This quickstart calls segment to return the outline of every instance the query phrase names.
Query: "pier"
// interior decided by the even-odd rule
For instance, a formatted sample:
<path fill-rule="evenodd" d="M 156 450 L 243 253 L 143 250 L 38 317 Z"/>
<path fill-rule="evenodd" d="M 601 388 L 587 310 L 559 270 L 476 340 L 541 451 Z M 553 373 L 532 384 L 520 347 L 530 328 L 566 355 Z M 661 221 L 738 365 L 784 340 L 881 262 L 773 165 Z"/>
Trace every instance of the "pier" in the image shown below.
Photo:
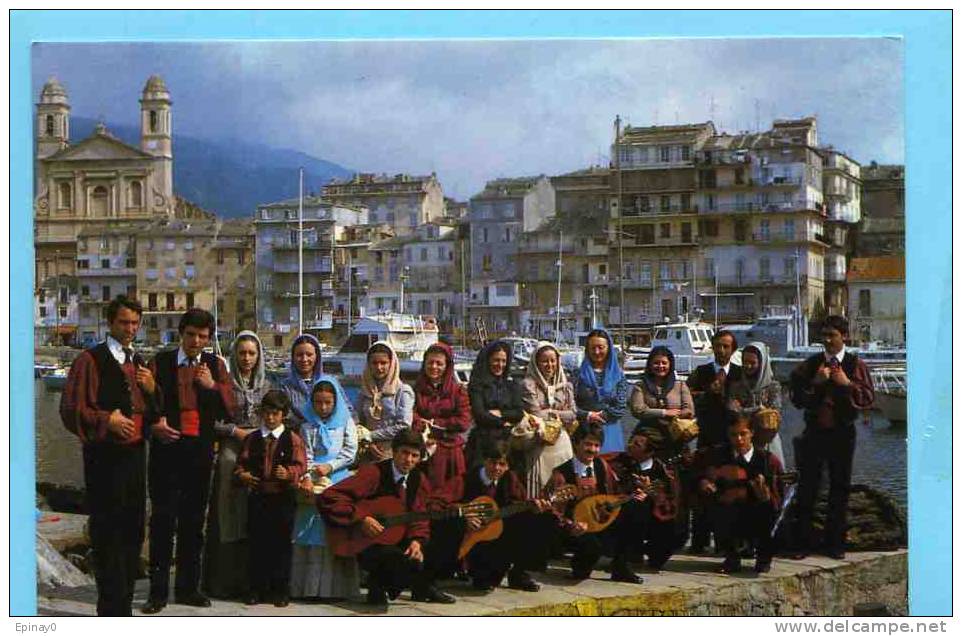
<path fill-rule="evenodd" d="M 749 567 L 735 575 L 722 575 L 715 572 L 721 558 L 680 554 L 672 558 L 661 573 L 638 571 L 645 579 L 643 586 L 609 581 L 607 571 L 595 571 L 591 578 L 574 584 L 565 578 L 569 570 L 563 562 L 552 562 L 546 572 L 533 573 L 543 589 L 534 594 L 500 587 L 487 595 L 476 591 L 463 581 L 446 581 L 440 587 L 458 597 L 457 604 L 447 605 L 412 602 L 406 591 L 385 610 L 364 605 L 361 598 L 325 603 L 292 602 L 286 609 L 267 604 L 247 606 L 238 601 L 213 600 L 211 608 L 198 608 L 170 603 L 158 616 L 585 616 L 651 616 L 674 615 L 715 616 L 800 616 L 853 615 L 858 604 L 870 603 L 883 604 L 891 615 L 907 614 L 907 550 L 888 552 L 852 552 L 843 562 L 816 555 L 799 561 L 775 558 L 771 572 L 757 575 Z M 38 589 L 38 614 L 45 616 L 95 616 L 96 590 L 92 585 L 78 588 Z M 147 596 L 147 579 L 142 579 L 136 587 L 134 615 L 148 618 L 137 611 Z"/>

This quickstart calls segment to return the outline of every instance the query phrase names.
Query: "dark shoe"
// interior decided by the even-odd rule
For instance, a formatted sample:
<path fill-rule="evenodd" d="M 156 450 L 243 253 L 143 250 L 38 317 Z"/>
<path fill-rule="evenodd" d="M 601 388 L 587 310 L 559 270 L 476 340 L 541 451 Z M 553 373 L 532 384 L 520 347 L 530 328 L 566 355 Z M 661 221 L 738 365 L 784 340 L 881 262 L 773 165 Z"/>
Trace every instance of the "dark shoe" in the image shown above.
<path fill-rule="evenodd" d="M 204 595 L 198 592 L 194 592 L 180 597 L 175 596 L 175 603 L 185 605 L 197 607 L 210 607 L 211 603 L 210 599 Z"/>
<path fill-rule="evenodd" d="M 140 611 L 144 614 L 156 614 L 166 607 L 167 603 L 166 601 L 154 598 L 149 598 L 142 606 Z"/>
<path fill-rule="evenodd" d="M 256 605 L 260 603 L 260 595 L 256 593 L 250 593 L 244 597 L 244 604 L 249 606 Z"/>
<path fill-rule="evenodd" d="M 611 579 L 613 581 L 630 583 L 635 584 L 643 584 L 643 578 L 634 573 L 626 564 L 620 564 L 612 568 Z"/>
<path fill-rule="evenodd" d="M 591 571 L 580 571 L 572 570 L 567 576 L 567 578 L 572 580 L 579 581 L 589 579 L 591 575 Z"/>
<path fill-rule="evenodd" d="M 523 575 L 519 575 L 516 577 L 509 576 L 508 583 L 508 588 L 530 592 L 538 592 L 541 588 L 540 584 L 534 581 L 529 574 L 525 573 Z"/>
<path fill-rule="evenodd" d="M 755 573 L 766 573 L 770 572 L 771 568 L 771 563 L 767 561 L 756 561 L 754 568 Z"/>
<path fill-rule="evenodd" d="M 389 600 L 393 601 L 399 598 L 400 594 L 401 594 L 402 590 L 398 588 L 389 588 L 385 591 Z"/>
<path fill-rule="evenodd" d="M 707 546 L 701 545 L 692 544 L 688 549 L 688 554 L 695 555 L 703 555 L 707 553 Z"/>
<path fill-rule="evenodd" d="M 277 596 L 276 596 L 273 602 L 273 606 L 280 608 L 287 607 L 289 604 L 289 598 L 287 594 L 282 594 Z"/>
<path fill-rule="evenodd" d="M 368 605 L 382 606 L 386 606 L 388 603 L 387 595 L 383 588 L 373 585 L 369 585 L 366 600 Z"/>
<path fill-rule="evenodd" d="M 832 559 L 837 560 L 845 560 L 846 554 L 844 549 L 833 548 L 826 551 L 826 556 Z"/>
<path fill-rule="evenodd" d="M 475 590 L 486 593 L 490 592 L 494 590 L 496 586 L 487 582 L 483 581 L 473 581 L 472 584 L 472 588 Z"/>
<path fill-rule="evenodd" d="M 808 557 L 809 555 L 808 551 L 804 550 L 797 550 L 790 554 L 789 558 L 793 560 L 802 560 Z"/>
<path fill-rule="evenodd" d="M 737 557 L 727 557 L 718 569 L 718 573 L 731 574 L 739 572 L 742 570 L 740 559 Z"/>
<path fill-rule="evenodd" d="M 452 604 L 456 602 L 456 598 L 450 594 L 440 591 L 435 586 L 430 586 L 425 589 L 418 592 L 412 592 L 412 600 L 422 602 L 448 604 Z"/>

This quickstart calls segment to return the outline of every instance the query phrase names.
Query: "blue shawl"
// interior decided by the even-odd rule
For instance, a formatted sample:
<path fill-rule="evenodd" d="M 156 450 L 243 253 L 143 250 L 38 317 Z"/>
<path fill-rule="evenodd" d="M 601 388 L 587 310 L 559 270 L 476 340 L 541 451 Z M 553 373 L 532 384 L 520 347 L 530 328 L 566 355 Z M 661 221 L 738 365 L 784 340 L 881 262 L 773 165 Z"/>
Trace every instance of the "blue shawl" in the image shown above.
<path fill-rule="evenodd" d="M 302 424 L 302 430 L 306 427 L 310 427 L 317 432 L 317 438 L 320 443 L 316 448 L 312 448 L 313 458 L 308 458 L 309 463 L 318 464 L 326 463 L 334 454 L 330 450 L 333 445 L 331 431 L 344 428 L 351 420 L 347 397 L 337 379 L 329 375 L 320 375 L 313 385 L 310 396 L 303 409 L 304 422 Z M 324 382 L 332 386 L 335 392 L 335 408 L 329 417 L 323 418 L 313 409 L 313 395 L 318 386 Z"/>
<path fill-rule="evenodd" d="M 606 330 L 599 330 L 608 341 L 608 354 L 602 374 L 602 383 L 599 387 L 588 353 L 587 341 L 583 360 L 579 372 L 579 382 L 592 388 L 601 400 L 606 401 L 614 395 L 617 386 L 625 377 L 617 359 L 617 355 L 612 338 Z"/>

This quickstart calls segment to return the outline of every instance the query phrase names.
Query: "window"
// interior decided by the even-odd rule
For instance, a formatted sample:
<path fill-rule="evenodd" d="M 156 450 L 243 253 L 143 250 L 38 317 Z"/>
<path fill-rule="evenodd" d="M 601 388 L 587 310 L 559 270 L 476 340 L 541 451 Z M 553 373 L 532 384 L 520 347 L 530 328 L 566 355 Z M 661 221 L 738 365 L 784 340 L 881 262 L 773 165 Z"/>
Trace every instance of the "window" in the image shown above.
<path fill-rule="evenodd" d="M 736 283 L 739 285 L 743 284 L 744 280 L 745 266 L 745 262 L 743 258 L 738 258 L 735 263 L 735 269 Z"/>
<path fill-rule="evenodd" d="M 661 163 L 666 163 L 670 161 L 670 146 L 660 146 L 659 148 L 660 158 Z"/>
<path fill-rule="evenodd" d="M 488 228 L 486 227 L 482 229 L 482 243 L 487 243 L 488 241 Z"/>
<path fill-rule="evenodd" d="M 58 307 L 58 313 L 60 318 L 63 319 L 67 318 L 67 307 L 62 305 Z"/>
<path fill-rule="evenodd" d="M 504 233 L 503 242 L 508 243 L 512 242 L 511 241 L 511 229 L 510 227 L 506 227 L 505 229 L 504 227 Z"/>
<path fill-rule="evenodd" d="M 44 318 L 47 316 L 47 308 L 44 306 L 40 306 L 39 309 L 39 317 Z"/>
<path fill-rule="evenodd" d="M 871 316 L 871 290 L 867 289 L 859 290 L 858 306 L 859 308 L 859 315 L 866 316 Z"/>
<path fill-rule="evenodd" d="M 157 280 L 158 276 L 158 271 L 155 269 L 147 269 L 145 272 L 145 277 L 149 280 Z"/>
<path fill-rule="evenodd" d="M 650 244 L 655 242 L 655 228 L 654 224 L 643 224 L 638 227 L 640 232 L 638 240 L 638 244 Z"/>
<path fill-rule="evenodd" d="M 659 264 L 659 276 L 661 280 L 666 280 L 671 278 L 671 266 L 670 262 L 666 261 L 661 261 Z"/>
<path fill-rule="evenodd" d="M 409 216 L 409 226 L 412 227 L 416 227 L 418 224 L 418 216 L 417 212 L 412 212 Z"/>
<path fill-rule="evenodd" d="M 217 250 L 216 255 L 217 253 L 217 264 L 219 265 L 223 265 L 225 261 L 224 255 L 224 251 L 222 250 Z"/>
<path fill-rule="evenodd" d="M 89 269 L 89 260 L 87 259 L 78 259 L 77 263 L 78 267 L 78 269 Z"/>
<path fill-rule="evenodd" d="M 175 293 L 166 293 L 166 309 L 170 311 L 175 309 Z"/>
<path fill-rule="evenodd" d="M 713 258 L 704 258 L 704 274 L 706 278 L 714 278 L 716 274 L 715 271 L 715 264 Z"/>
<path fill-rule="evenodd" d="M 157 132 L 158 122 L 158 114 L 154 109 L 149 112 L 149 129 L 151 133 Z"/>
<path fill-rule="evenodd" d="M 762 280 L 770 280 L 770 262 L 768 257 L 762 257 L 759 261 L 759 275 Z"/>
<path fill-rule="evenodd" d="M 224 300 L 223 298 L 219 298 L 216 304 L 218 313 L 223 313 L 224 311 Z"/>
<path fill-rule="evenodd" d="M 125 294 L 128 298 L 135 299 L 136 297 L 136 286 L 132 285 L 128 285 L 126 288 L 126 294 Z"/>
<path fill-rule="evenodd" d="M 671 235 L 671 223 L 661 223 L 659 227 L 660 233 L 660 238 L 668 239 Z"/>
<path fill-rule="evenodd" d="M 126 260 L 126 267 L 129 268 L 136 268 L 136 258 L 134 257 L 128 257 Z"/>
<path fill-rule="evenodd" d="M 691 193 L 682 193 L 680 199 L 681 197 L 681 206 L 680 206 L 683 211 L 691 210 Z"/>
<path fill-rule="evenodd" d="M 747 237 L 747 224 L 744 220 L 739 220 L 735 222 L 734 229 L 734 237 L 735 241 L 740 242 L 744 242 Z"/>
<path fill-rule="evenodd" d="M 177 269 L 174 267 L 169 267 L 165 269 L 165 274 L 166 278 L 171 279 L 172 279 L 176 278 L 177 274 Z"/>
<path fill-rule="evenodd" d="M 492 258 L 490 254 L 482 254 L 482 270 L 486 271 L 490 271 L 492 268 Z"/>
<path fill-rule="evenodd" d="M 714 170 L 701 170 L 698 175 L 700 187 L 705 188 L 716 188 L 716 174 Z"/>
<path fill-rule="evenodd" d="M 264 220 L 271 220 L 273 217 L 273 212 L 270 210 L 265 209 L 261 210 L 261 219 Z"/>
<path fill-rule="evenodd" d="M 744 174 L 744 168 L 736 168 L 734 172 L 734 183 L 740 185 L 745 183 Z"/>
<path fill-rule="evenodd" d="M 186 239 L 184 243 L 184 249 L 187 250 L 193 250 L 194 247 L 192 239 Z"/>
<path fill-rule="evenodd" d="M 171 251 L 175 249 L 176 245 L 176 241 L 173 239 L 167 239 L 165 243 L 165 249 L 169 251 Z"/>
<path fill-rule="evenodd" d="M 246 301 L 243 299 L 237 299 L 236 304 L 236 309 L 237 313 L 242 313 L 246 311 Z"/>
<path fill-rule="evenodd" d="M 649 163 L 649 149 L 645 146 L 635 148 L 635 158 L 636 162 L 641 163 Z"/>
<path fill-rule="evenodd" d="M 191 279 L 195 277 L 195 267 L 192 265 L 186 265 L 185 268 L 185 277 L 189 279 Z"/>
<path fill-rule="evenodd" d="M 45 126 L 46 132 L 46 136 L 50 137 L 54 136 L 54 118 L 51 114 L 46 116 Z"/>
<path fill-rule="evenodd" d="M 683 222 L 681 225 L 681 239 L 683 243 L 689 243 L 693 242 L 692 235 L 692 224 L 689 222 Z"/>
<path fill-rule="evenodd" d="M 186 295 L 186 303 L 187 309 L 189 309 L 193 308 L 194 304 L 194 293 L 192 292 L 187 292 Z"/>
<path fill-rule="evenodd" d="M 713 211 L 716 209 L 716 200 L 714 195 L 706 195 L 706 206 L 708 210 Z"/>
<path fill-rule="evenodd" d="M 91 198 L 92 216 L 105 216 L 108 211 L 108 192 L 106 187 L 98 186 L 93 189 Z"/>
<path fill-rule="evenodd" d="M 395 213 L 390 211 L 386 213 L 386 222 L 393 225 L 395 221 Z"/>
<path fill-rule="evenodd" d="M 650 208 L 650 202 L 648 196 L 638 196 L 635 200 L 635 205 L 639 212 L 643 213 L 647 213 Z"/>
<path fill-rule="evenodd" d="M 736 193 L 735 200 L 735 206 L 736 210 L 744 210 L 747 208 L 745 194 L 740 192 Z"/>
<path fill-rule="evenodd" d="M 72 207 L 72 190 L 70 182 L 60 182 L 58 185 L 58 207 L 63 209 Z"/>
<path fill-rule="evenodd" d="M 148 310 L 157 310 L 157 293 L 148 293 Z"/>
<path fill-rule="evenodd" d="M 102 301 L 110 301 L 111 299 L 110 287 L 108 286 L 102 286 Z"/>
<path fill-rule="evenodd" d="M 767 218 L 760 221 L 759 230 L 760 239 L 767 242 L 770 238 L 770 222 Z"/>
<path fill-rule="evenodd" d="M 652 275 L 652 267 L 650 262 L 646 261 L 641 261 L 639 268 L 639 278 L 641 283 L 646 284 L 650 284 Z"/>
<path fill-rule="evenodd" d="M 788 257 L 783 260 L 783 266 L 786 277 L 794 278 L 796 274 L 796 261 L 794 257 Z"/>
<path fill-rule="evenodd" d="M 428 260 L 428 251 L 426 247 L 422 247 L 420 250 L 419 259 L 422 263 L 423 262 Z"/>
<path fill-rule="evenodd" d="M 445 260 L 446 256 L 446 251 L 444 247 L 443 246 L 439 246 L 437 250 L 437 256 L 438 260 Z"/>
<path fill-rule="evenodd" d="M 81 287 L 81 296 L 84 297 L 89 297 L 90 293 L 89 288 L 89 286 L 85 285 Z"/>
<path fill-rule="evenodd" d="M 141 207 L 143 204 L 143 198 L 142 185 L 138 180 L 130 183 L 129 192 L 129 203 L 131 207 Z"/>
<path fill-rule="evenodd" d="M 623 164 L 630 163 L 631 159 L 631 147 L 618 146 L 618 152 L 619 162 Z"/>
<path fill-rule="evenodd" d="M 514 294 L 514 286 L 511 284 L 497 284 L 495 292 L 497 297 L 512 297 Z"/>
<path fill-rule="evenodd" d="M 101 260 L 100 264 L 102 269 L 110 269 L 110 260 L 108 259 L 101 259 Z"/>
<path fill-rule="evenodd" d="M 41 304 L 45 303 L 46 299 L 46 290 L 42 288 L 40 288 L 38 294 L 38 302 Z"/>
<path fill-rule="evenodd" d="M 681 148 L 681 161 L 690 161 L 691 157 L 691 147 L 684 144 Z"/>
<path fill-rule="evenodd" d="M 783 227 L 783 233 L 786 240 L 793 240 L 795 236 L 795 220 L 785 220 Z"/>
<path fill-rule="evenodd" d="M 405 262 L 412 262 L 412 251 L 410 247 L 406 247 L 404 251 L 404 258 Z"/>

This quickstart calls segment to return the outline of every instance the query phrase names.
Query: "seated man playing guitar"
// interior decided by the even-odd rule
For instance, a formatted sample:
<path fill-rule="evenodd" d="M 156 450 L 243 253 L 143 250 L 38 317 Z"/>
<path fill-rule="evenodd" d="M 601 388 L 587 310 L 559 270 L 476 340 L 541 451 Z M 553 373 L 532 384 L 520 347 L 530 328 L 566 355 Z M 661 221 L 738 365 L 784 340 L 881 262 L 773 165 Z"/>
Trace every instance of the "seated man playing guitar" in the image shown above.
<path fill-rule="evenodd" d="M 429 494 L 429 484 L 420 471 L 415 470 L 424 452 L 423 436 L 406 428 L 392 439 L 392 458 L 373 464 L 362 465 L 356 474 L 325 490 L 317 499 L 318 508 L 329 525 L 328 539 L 335 554 L 350 555 L 356 548 L 361 548 L 356 554 L 359 566 L 369 573 L 367 600 L 371 605 L 385 605 L 389 597 L 395 600 L 403 588 L 410 588 L 415 601 L 454 603 L 456 598 L 435 588 L 429 569 L 423 567 L 425 546 L 430 536 L 430 530 L 426 505 Z M 399 527 L 377 520 L 381 512 L 412 519 L 399 532 Z"/>
<path fill-rule="evenodd" d="M 566 542 L 573 552 L 569 579 L 580 580 L 589 578 L 596 563 L 605 551 L 612 554 L 611 580 L 639 584 L 644 580 L 633 572 L 629 563 L 629 555 L 632 545 L 636 543 L 635 529 L 631 523 L 631 515 L 620 515 L 620 506 L 630 500 L 641 501 L 647 496 L 642 490 L 629 484 L 627 494 L 622 492 L 623 487 L 613 470 L 599 455 L 604 439 L 604 429 L 597 422 L 588 422 L 580 425 L 571 435 L 574 457 L 554 469 L 546 488 L 548 494 L 569 485 L 577 486 L 583 498 L 589 499 L 596 495 L 613 495 L 624 494 L 623 498 L 609 497 L 617 502 L 610 505 L 610 513 L 595 513 L 592 519 L 581 520 L 576 512 L 578 506 L 568 505 L 562 514 L 556 511 L 559 526 L 566 537 Z"/>
<path fill-rule="evenodd" d="M 658 429 L 639 424 L 633 431 L 628 441 L 627 450 L 612 457 L 609 463 L 623 486 L 639 487 L 649 495 L 645 500 L 628 502 L 624 507 L 621 514 L 630 516 L 637 548 L 647 556 L 647 564 L 653 571 L 659 571 L 670 558 L 676 543 L 676 525 L 680 496 L 679 481 L 671 465 L 674 461 L 665 462 L 655 456 L 662 447 L 665 438 Z"/>
<path fill-rule="evenodd" d="M 432 524 L 432 544 L 427 558 L 430 563 L 437 558 L 453 561 L 456 555 L 466 557 L 473 588 L 489 593 L 498 586 L 507 573 L 509 588 L 532 592 L 538 591 L 540 587 L 527 572 L 548 556 L 539 549 L 548 545 L 546 541 L 539 542 L 531 537 L 546 536 L 554 526 L 554 516 L 536 516 L 531 513 L 549 511 L 550 503 L 541 500 L 527 501 L 524 485 L 514 472 L 509 471 L 507 441 L 489 440 L 481 446 L 482 465 L 450 481 L 443 492 L 437 493 L 430 505 L 445 507 L 453 504 L 485 501 L 493 503 L 493 515 L 478 515 L 456 520 L 452 523 L 443 521 Z M 443 545 L 445 554 L 436 554 Z"/>
<path fill-rule="evenodd" d="M 699 472 L 698 490 L 706 499 L 706 507 L 719 546 L 726 556 L 719 572 L 732 573 L 742 570 L 738 549 L 740 540 L 754 541 L 756 552 L 755 572 L 762 573 L 770 571 L 774 545 L 771 533 L 780 505 L 778 488 L 783 468 L 780 462 L 773 453 L 752 446 L 753 432 L 748 416 L 738 415 L 727 426 L 728 444 L 719 445 L 707 450 L 702 457 Z"/>

